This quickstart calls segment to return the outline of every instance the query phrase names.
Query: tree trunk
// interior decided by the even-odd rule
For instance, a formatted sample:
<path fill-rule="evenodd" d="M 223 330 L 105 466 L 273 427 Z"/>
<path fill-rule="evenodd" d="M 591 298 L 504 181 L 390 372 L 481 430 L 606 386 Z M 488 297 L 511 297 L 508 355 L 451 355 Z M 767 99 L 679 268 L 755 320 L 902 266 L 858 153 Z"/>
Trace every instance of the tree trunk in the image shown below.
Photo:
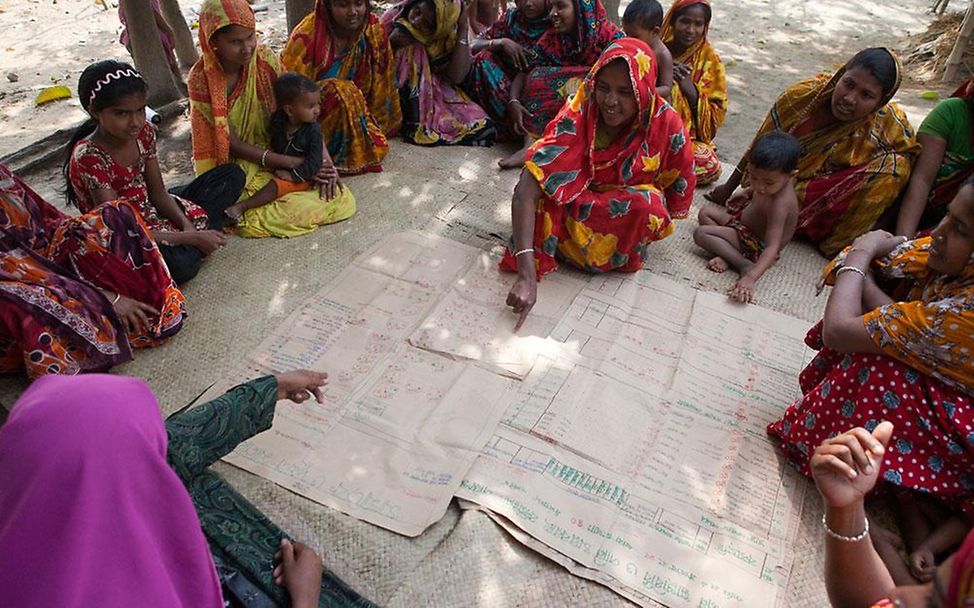
<path fill-rule="evenodd" d="M 142 0 L 121 0 L 126 18 L 132 53 L 136 66 L 148 84 L 148 100 L 151 105 L 160 106 L 175 100 L 181 97 L 173 78 L 160 38 L 155 21 L 154 13 L 149 2 Z"/>
<path fill-rule="evenodd" d="M 603 5 L 606 11 L 609 20 L 618 25 L 622 22 L 619 14 L 620 4 L 620 0 L 603 0 Z"/>
<path fill-rule="evenodd" d="M 315 0 L 285 0 L 286 7 L 287 25 L 289 34 L 296 27 L 301 20 L 314 10 L 315 4 Z"/>
<path fill-rule="evenodd" d="M 175 51 L 182 68 L 189 69 L 198 60 L 198 55 L 192 34 L 178 4 L 178 0 L 161 0 L 163 16 L 173 30 L 175 38 Z"/>
<path fill-rule="evenodd" d="M 952 50 L 947 60 L 943 80 L 945 83 L 955 79 L 963 63 L 963 57 L 970 44 L 971 35 L 974 30 L 974 0 L 972 0 L 968 7 L 956 41 Z"/>

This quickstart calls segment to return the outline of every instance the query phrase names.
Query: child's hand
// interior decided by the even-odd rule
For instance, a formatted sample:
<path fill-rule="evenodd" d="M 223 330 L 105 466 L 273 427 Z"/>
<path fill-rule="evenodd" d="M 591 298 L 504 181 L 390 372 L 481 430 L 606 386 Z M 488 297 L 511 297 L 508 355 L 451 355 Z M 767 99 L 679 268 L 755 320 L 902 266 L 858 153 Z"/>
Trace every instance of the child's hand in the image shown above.
<path fill-rule="evenodd" d="M 724 184 L 716 187 L 705 195 L 704 198 L 719 205 L 725 205 L 733 193 L 736 188 L 730 184 L 725 182 Z"/>
<path fill-rule="evenodd" d="M 743 189 L 732 196 L 726 201 L 725 206 L 728 212 L 735 214 L 744 209 L 750 201 L 752 197 L 752 191 L 749 189 Z"/>
<path fill-rule="evenodd" d="M 911 574 L 922 583 L 926 583 L 931 581 L 936 573 L 935 557 L 932 551 L 922 546 L 911 553 L 908 561 Z"/>
<path fill-rule="evenodd" d="M 739 278 L 739 279 L 728 292 L 729 298 L 734 301 L 745 304 L 753 302 L 755 280 L 746 275 Z"/>

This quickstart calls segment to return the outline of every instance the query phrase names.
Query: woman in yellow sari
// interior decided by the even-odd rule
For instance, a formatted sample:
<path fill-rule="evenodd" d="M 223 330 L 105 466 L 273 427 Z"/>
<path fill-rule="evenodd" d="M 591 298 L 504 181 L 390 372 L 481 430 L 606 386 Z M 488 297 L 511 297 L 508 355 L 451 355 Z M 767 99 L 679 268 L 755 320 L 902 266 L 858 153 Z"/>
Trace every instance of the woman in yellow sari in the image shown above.
<path fill-rule="evenodd" d="M 920 150 L 907 117 L 891 99 L 899 87 L 901 76 L 899 63 L 894 54 L 886 48 L 871 48 L 859 52 L 835 74 L 821 74 L 791 86 L 779 96 L 756 136 L 776 129 L 792 134 L 801 142 L 804 152 L 800 160 L 795 190 L 799 200 L 800 210 L 796 233 L 817 244 L 823 254 L 833 256 L 857 237 L 869 231 L 896 200 L 909 179 L 912 165 Z M 716 189 L 706 198 L 737 210 L 749 201 L 749 191 L 730 197 L 745 175 L 747 152 L 726 183 Z"/>
<path fill-rule="evenodd" d="M 472 0 L 426 0 L 403 0 L 385 12 L 381 20 L 395 55 L 396 79 L 402 106 L 403 123 L 402 136 L 405 141 L 419 145 L 458 145 L 491 146 L 495 137 L 495 129 L 486 112 L 458 87 L 466 78 L 471 66 L 470 31 L 468 11 Z"/>
<path fill-rule="evenodd" d="M 709 41 L 707 36 L 712 15 L 710 0 L 675 0 L 664 18 L 660 38 L 672 53 L 674 61 L 674 81 L 677 85 L 671 89 L 671 103 L 679 113 L 688 129 L 693 146 L 698 186 L 709 184 L 717 180 L 722 172 L 714 141 L 717 131 L 724 121 L 727 109 L 727 88 L 724 66 Z"/>
<path fill-rule="evenodd" d="M 281 61 L 285 70 L 297 72 L 317 82 L 322 91 L 321 129 L 333 161 L 341 174 L 354 174 L 381 170 L 381 162 L 389 150 L 387 137 L 398 133 L 402 120 L 399 99 L 394 80 L 392 51 L 387 36 L 378 19 L 372 12 L 370 0 L 318 0 L 314 12 L 305 17 L 293 30 L 281 55 Z"/>
<path fill-rule="evenodd" d="M 269 121 L 274 108 L 273 84 L 280 70 L 276 56 L 266 47 L 256 43 L 255 20 L 253 12 L 246 0 L 204 0 L 199 15 L 202 56 L 191 70 L 189 79 L 194 167 L 198 174 L 232 159 L 245 170 L 247 179 L 242 199 L 251 196 L 270 181 L 273 169 L 294 169 L 303 159 L 269 152 Z M 346 219 L 355 213 L 355 201 L 350 191 L 338 182 L 338 173 L 325 154 L 325 164 L 317 177 L 336 194 L 329 200 L 320 197 L 317 189 L 288 194 L 269 204 L 247 211 L 237 225 L 238 234 L 247 237 L 295 237 L 311 232 L 318 226 Z"/>

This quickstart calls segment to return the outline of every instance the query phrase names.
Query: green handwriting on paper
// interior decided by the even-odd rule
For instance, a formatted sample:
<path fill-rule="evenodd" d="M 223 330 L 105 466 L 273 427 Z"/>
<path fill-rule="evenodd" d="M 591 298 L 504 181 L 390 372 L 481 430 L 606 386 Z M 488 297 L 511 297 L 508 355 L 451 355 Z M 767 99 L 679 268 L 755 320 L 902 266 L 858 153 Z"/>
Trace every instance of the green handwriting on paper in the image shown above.
<path fill-rule="evenodd" d="M 592 550 L 591 544 L 582 537 L 565 529 L 556 523 L 546 519 L 544 526 L 544 531 L 559 541 L 579 550 L 587 554 L 591 554 Z"/>
<path fill-rule="evenodd" d="M 377 497 L 370 491 L 363 491 L 357 488 L 353 488 L 345 486 L 344 482 L 340 482 L 336 485 L 328 489 L 329 493 L 336 498 L 344 502 L 355 506 L 366 511 L 370 511 L 391 519 L 395 519 L 399 517 L 399 506 L 392 502 L 386 499 Z"/>
<path fill-rule="evenodd" d="M 607 500 L 621 506 L 625 503 L 628 493 L 618 485 L 602 480 L 580 470 L 562 463 L 552 457 L 545 472 L 564 484 L 582 492 Z"/>
<path fill-rule="evenodd" d="M 642 583 L 643 587 L 656 593 L 659 597 L 674 596 L 685 601 L 689 601 L 690 595 L 689 589 L 685 586 L 675 582 L 667 577 L 660 575 L 647 573 L 644 577 Z"/>
<path fill-rule="evenodd" d="M 485 484 L 471 482 L 465 479 L 461 481 L 461 487 L 473 493 L 480 495 L 489 495 L 493 493 Z"/>
<path fill-rule="evenodd" d="M 556 516 L 560 516 L 562 510 L 552 505 L 546 500 L 538 496 L 534 497 L 535 502 L 545 509 L 551 513 Z"/>

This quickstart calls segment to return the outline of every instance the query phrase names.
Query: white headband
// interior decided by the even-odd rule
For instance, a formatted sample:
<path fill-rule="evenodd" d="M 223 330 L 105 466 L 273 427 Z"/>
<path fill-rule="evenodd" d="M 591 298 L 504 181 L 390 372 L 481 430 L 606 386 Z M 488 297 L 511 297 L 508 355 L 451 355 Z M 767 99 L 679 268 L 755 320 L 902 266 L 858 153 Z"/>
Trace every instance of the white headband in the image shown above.
<path fill-rule="evenodd" d="M 101 91 L 102 87 L 109 85 L 112 80 L 119 80 L 124 77 L 132 77 L 142 79 L 141 74 L 135 70 L 130 68 L 119 69 L 114 72 L 110 72 L 96 82 L 91 92 L 89 99 L 89 106 L 92 104 L 97 94 Z"/>

